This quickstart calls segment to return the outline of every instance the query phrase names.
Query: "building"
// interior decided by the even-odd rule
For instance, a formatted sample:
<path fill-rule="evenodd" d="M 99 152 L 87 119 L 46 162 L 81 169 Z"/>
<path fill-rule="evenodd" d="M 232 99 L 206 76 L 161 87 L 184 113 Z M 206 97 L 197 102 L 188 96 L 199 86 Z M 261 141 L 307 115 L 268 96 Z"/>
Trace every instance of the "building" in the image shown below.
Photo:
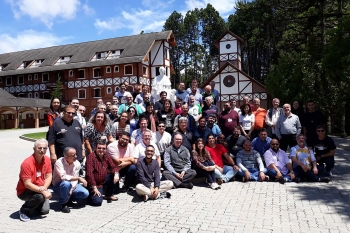
<path fill-rule="evenodd" d="M 220 96 L 219 109 L 223 109 L 223 103 L 235 99 L 238 107 L 243 104 L 243 98 L 246 94 L 251 100 L 258 97 L 261 101 L 261 107 L 267 109 L 269 103 L 266 88 L 260 83 L 241 70 L 241 49 L 244 43 L 243 39 L 242 39 L 230 31 L 227 31 L 218 38 L 214 44 L 219 50 L 219 69 L 201 86 L 204 87 L 210 84 L 211 80 L 215 82 L 215 89 L 219 90 Z"/>
<path fill-rule="evenodd" d="M 162 31 L 164 32 L 149 33 L 137 35 L 73 44 L 1 54 L 0 57 L 0 88 L 10 93 L 16 97 L 20 97 L 46 99 L 50 99 L 50 93 L 56 87 L 56 83 L 59 77 L 63 83 L 62 92 L 63 96 L 62 100 L 66 105 L 72 98 L 77 97 L 82 105 L 87 106 L 87 115 L 95 107 L 97 98 L 101 98 L 104 100 L 112 100 L 112 97 L 119 88 L 120 84 L 125 81 L 129 82 L 128 90 L 132 92 L 135 84 L 150 85 L 152 79 L 159 74 L 159 69 L 161 66 L 165 67 L 167 76 L 170 76 L 171 65 L 169 53 L 170 46 L 176 45 L 175 39 L 172 31 Z"/>

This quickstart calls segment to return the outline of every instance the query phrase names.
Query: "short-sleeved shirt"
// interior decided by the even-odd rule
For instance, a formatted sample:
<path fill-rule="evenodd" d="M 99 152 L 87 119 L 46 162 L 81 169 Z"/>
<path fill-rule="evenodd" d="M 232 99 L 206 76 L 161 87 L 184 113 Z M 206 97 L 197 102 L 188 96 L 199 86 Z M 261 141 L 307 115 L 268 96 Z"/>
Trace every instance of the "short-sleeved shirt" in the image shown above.
<path fill-rule="evenodd" d="M 238 126 L 239 122 L 239 116 L 237 112 L 233 110 L 230 110 L 230 112 L 224 111 L 221 112 L 218 119 L 219 124 L 221 127 L 222 131 L 226 138 L 228 136 L 233 132 L 234 127 Z"/>
<path fill-rule="evenodd" d="M 332 138 L 328 136 L 327 136 L 322 140 L 318 140 L 320 139 L 316 138 L 315 143 L 315 150 L 316 156 L 320 156 L 328 153 L 332 150 L 335 150 L 336 148 L 336 146 Z"/>
<path fill-rule="evenodd" d="M 224 153 L 227 153 L 227 151 L 225 147 L 219 144 L 215 144 L 217 145 L 213 148 L 209 147 L 210 146 L 205 146 L 205 148 L 209 153 L 215 164 L 221 167 L 222 169 L 224 166 L 224 165 L 222 157 Z"/>
<path fill-rule="evenodd" d="M 256 111 L 253 112 L 253 113 L 255 116 L 255 121 L 254 128 L 255 130 L 259 130 L 263 128 L 265 123 L 265 120 L 267 112 L 266 109 L 262 108 L 259 107 Z"/>
<path fill-rule="evenodd" d="M 195 98 L 195 104 L 201 104 L 202 102 L 202 96 L 197 90 L 196 94 L 194 94 L 190 92 L 190 93 L 186 95 L 185 100 L 186 103 L 188 103 L 190 98 L 190 96 L 194 96 Z"/>
<path fill-rule="evenodd" d="M 290 156 L 292 157 L 296 157 L 302 164 L 306 165 L 311 168 L 312 166 L 312 162 L 316 160 L 314 154 L 312 149 L 311 151 L 308 147 L 300 148 L 297 144 L 297 146 L 291 148 Z M 293 162 L 293 167 L 297 167 L 298 165 L 294 163 Z"/>
<path fill-rule="evenodd" d="M 83 133 L 82 128 L 79 122 L 73 119 L 71 122 L 67 122 L 62 118 L 58 118 L 54 123 L 49 129 L 48 136 L 48 142 L 54 144 L 57 158 L 63 157 L 63 152 L 64 148 L 68 147 L 72 147 L 76 150 L 77 158 L 78 160 L 82 160 L 82 153 Z"/>
<path fill-rule="evenodd" d="M 218 115 L 218 109 L 216 105 L 212 105 L 211 107 L 204 106 L 202 110 L 203 114 L 203 115 L 207 120 L 209 116 L 213 114 L 217 117 Z"/>
<path fill-rule="evenodd" d="M 253 122 L 255 122 L 255 118 L 254 114 L 249 115 L 247 114 L 243 115 L 242 113 L 239 118 L 239 122 L 242 123 L 242 126 L 244 130 L 250 130 Z"/>
<path fill-rule="evenodd" d="M 290 163 L 289 160 L 288 155 L 283 150 L 279 149 L 276 154 L 270 147 L 264 154 L 264 158 L 266 165 L 266 167 L 268 167 L 272 164 L 274 164 L 284 176 L 285 175 L 289 172 L 288 171 L 287 164 Z"/>
<path fill-rule="evenodd" d="M 97 142 L 102 138 L 100 137 L 104 136 L 108 139 L 109 136 L 112 136 L 110 126 L 106 125 L 103 132 L 98 131 L 93 124 L 88 124 L 84 129 L 84 138 L 89 140 L 89 141 L 92 151 L 95 151 L 97 144 Z"/>
<path fill-rule="evenodd" d="M 131 93 L 127 91 L 126 91 L 123 93 L 122 93 L 119 91 L 115 93 L 114 96 L 118 98 L 120 104 L 122 104 L 126 103 L 126 95 L 129 94 L 131 95 Z"/>
<path fill-rule="evenodd" d="M 134 149 L 134 145 L 130 143 L 124 148 L 122 148 L 118 146 L 119 140 L 115 141 L 114 141 L 107 146 L 107 152 L 112 158 L 116 159 L 123 158 L 127 158 L 132 157 L 132 154 Z"/>
<path fill-rule="evenodd" d="M 143 142 L 142 140 L 137 146 L 136 145 L 133 151 L 133 157 L 138 159 L 138 161 L 143 159 L 145 158 L 145 154 L 146 146 Z M 150 143 L 154 148 L 155 149 L 155 153 L 152 159 L 156 159 L 156 157 L 160 156 L 160 153 L 156 144 Z"/>
<path fill-rule="evenodd" d="M 27 189 L 24 184 L 24 180 L 31 179 L 32 183 L 38 186 L 43 186 L 45 183 L 45 178 L 46 174 L 52 173 L 52 171 L 51 162 L 49 157 L 44 155 L 41 164 L 37 163 L 34 154 L 31 155 L 22 162 L 20 169 L 19 179 L 16 190 L 17 190 L 17 195 L 19 195 L 24 191 Z"/>
<path fill-rule="evenodd" d="M 196 120 L 198 116 L 202 114 L 202 107 L 200 105 L 196 104 L 193 106 L 189 106 L 189 109 L 188 114 L 192 115 L 195 119 Z"/>

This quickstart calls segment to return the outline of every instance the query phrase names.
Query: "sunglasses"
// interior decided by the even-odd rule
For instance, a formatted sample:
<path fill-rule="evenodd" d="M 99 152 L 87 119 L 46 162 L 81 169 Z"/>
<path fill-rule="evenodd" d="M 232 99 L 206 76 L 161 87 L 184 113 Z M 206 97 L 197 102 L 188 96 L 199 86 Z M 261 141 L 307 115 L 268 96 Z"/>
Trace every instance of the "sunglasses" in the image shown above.
<path fill-rule="evenodd" d="M 66 112 L 66 114 L 70 115 L 74 115 L 76 113 L 74 112 Z"/>

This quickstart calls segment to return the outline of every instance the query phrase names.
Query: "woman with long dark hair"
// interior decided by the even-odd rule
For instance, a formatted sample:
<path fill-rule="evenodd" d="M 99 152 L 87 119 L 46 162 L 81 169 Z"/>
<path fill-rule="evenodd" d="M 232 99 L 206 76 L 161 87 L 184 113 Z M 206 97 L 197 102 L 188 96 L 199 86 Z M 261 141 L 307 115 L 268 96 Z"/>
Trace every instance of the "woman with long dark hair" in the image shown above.
<path fill-rule="evenodd" d="M 61 105 L 61 100 L 59 98 L 55 97 L 51 99 L 49 111 L 47 112 L 47 116 L 48 126 L 51 127 L 53 125 L 54 121 L 60 117 Z"/>
<path fill-rule="evenodd" d="M 174 121 L 176 116 L 171 102 L 169 99 L 164 100 L 163 109 L 157 112 L 157 116 L 159 121 L 161 121 L 165 122 L 167 128 L 164 130 L 172 135 L 174 130 Z"/>
<path fill-rule="evenodd" d="M 107 116 L 104 111 L 99 111 L 91 118 L 91 123 L 87 125 L 84 129 L 84 136 L 85 146 L 87 151 L 87 155 L 95 151 L 97 144 L 98 140 L 103 140 L 107 142 L 111 142 L 114 141 L 113 136 L 112 138 L 111 130 L 108 124 L 108 121 Z"/>
<path fill-rule="evenodd" d="M 158 122 L 157 115 L 155 113 L 154 108 L 154 104 L 150 102 L 146 102 L 145 104 L 146 110 L 144 113 L 140 114 L 140 119 L 142 118 L 146 118 L 148 120 L 148 124 L 147 128 L 151 130 L 152 132 L 156 132 L 157 130 L 156 125 L 157 127 Z"/>
<path fill-rule="evenodd" d="M 251 104 L 243 104 L 241 107 L 241 114 L 239 118 L 239 124 L 242 134 L 249 140 L 251 140 L 253 137 L 252 133 L 253 133 L 255 121 L 255 116 L 252 112 L 250 105 Z"/>
<path fill-rule="evenodd" d="M 125 110 L 124 112 L 122 112 L 117 120 L 113 124 L 111 128 L 111 133 L 112 135 L 115 140 L 118 140 L 120 135 L 125 131 L 129 133 L 130 131 L 130 127 L 129 123 L 128 114 Z"/>
<path fill-rule="evenodd" d="M 129 131 L 130 135 L 131 135 L 134 130 L 138 127 L 138 123 L 139 119 L 136 108 L 134 106 L 130 106 L 127 111 L 128 114 L 128 118 L 130 127 L 130 133 Z"/>
<path fill-rule="evenodd" d="M 215 164 L 211 157 L 209 153 L 205 148 L 204 140 L 200 138 L 198 138 L 192 151 L 192 155 L 193 161 L 194 161 L 197 168 L 201 170 L 197 171 L 200 173 L 204 173 L 205 174 L 207 178 L 207 183 L 211 186 L 209 187 L 215 190 L 219 189 L 221 187 L 216 183 L 215 168 Z"/>

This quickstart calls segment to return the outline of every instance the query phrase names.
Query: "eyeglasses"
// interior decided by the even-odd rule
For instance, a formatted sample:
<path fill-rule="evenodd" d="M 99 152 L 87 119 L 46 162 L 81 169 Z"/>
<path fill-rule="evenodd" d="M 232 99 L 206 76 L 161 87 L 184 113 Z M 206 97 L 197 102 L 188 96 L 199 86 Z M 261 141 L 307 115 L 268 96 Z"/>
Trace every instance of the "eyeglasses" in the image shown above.
<path fill-rule="evenodd" d="M 74 115 L 76 113 L 74 112 L 66 112 L 66 114 L 70 115 Z"/>
<path fill-rule="evenodd" d="M 49 148 L 45 147 L 37 147 L 38 150 L 47 150 Z"/>
<path fill-rule="evenodd" d="M 317 130 L 317 132 L 325 132 L 325 130 Z"/>
<path fill-rule="evenodd" d="M 158 127 L 162 128 L 166 128 L 165 127 L 164 125 L 158 125 Z"/>
<path fill-rule="evenodd" d="M 97 148 L 97 150 L 106 150 L 106 148 Z"/>

